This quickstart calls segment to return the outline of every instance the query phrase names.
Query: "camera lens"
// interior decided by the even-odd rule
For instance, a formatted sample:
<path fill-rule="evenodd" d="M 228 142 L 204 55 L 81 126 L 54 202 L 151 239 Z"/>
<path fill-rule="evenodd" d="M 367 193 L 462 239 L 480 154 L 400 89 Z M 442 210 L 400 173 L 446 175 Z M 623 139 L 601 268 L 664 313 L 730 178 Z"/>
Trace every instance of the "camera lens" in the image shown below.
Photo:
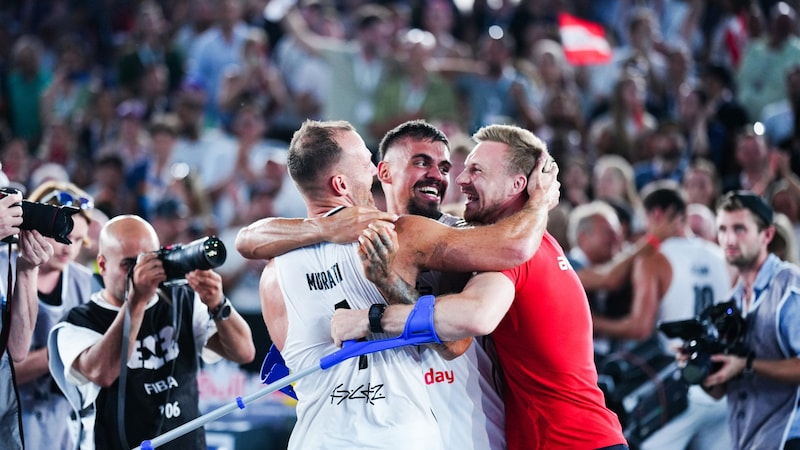
<path fill-rule="evenodd" d="M 162 248 L 159 252 L 159 257 L 162 261 L 168 280 L 183 278 L 188 273 L 194 270 L 206 270 L 218 267 L 224 263 L 227 255 L 225 246 L 217 237 L 211 236 L 193 241 L 185 245 L 176 245 Z"/>

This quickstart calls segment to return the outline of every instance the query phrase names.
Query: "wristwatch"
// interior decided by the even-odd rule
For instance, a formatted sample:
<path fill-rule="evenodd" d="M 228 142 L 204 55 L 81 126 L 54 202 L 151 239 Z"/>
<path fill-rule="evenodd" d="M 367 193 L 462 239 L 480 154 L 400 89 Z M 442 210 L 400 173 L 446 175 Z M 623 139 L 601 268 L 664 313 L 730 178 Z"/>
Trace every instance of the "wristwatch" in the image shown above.
<path fill-rule="evenodd" d="M 378 303 L 379 304 L 372 304 L 370 307 L 368 312 L 369 326 L 370 331 L 374 333 L 383 333 L 384 331 L 381 325 L 381 320 L 387 305 Z"/>
<path fill-rule="evenodd" d="M 210 318 L 216 321 L 219 320 L 227 320 L 230 316 L 232 311 L 232 307 L 228 298 L 224 297 L 222 301 L 217 307 L 209 311 Z"/>
<path fill-rule="evenodd" d="M 745 373 L 751 374 L 754 373 L 753 366 L 753 362 L 755 358 L 755 353 L 751 350 L 746 356 L 746 362 L 744 370 L 744 374 Z"/>

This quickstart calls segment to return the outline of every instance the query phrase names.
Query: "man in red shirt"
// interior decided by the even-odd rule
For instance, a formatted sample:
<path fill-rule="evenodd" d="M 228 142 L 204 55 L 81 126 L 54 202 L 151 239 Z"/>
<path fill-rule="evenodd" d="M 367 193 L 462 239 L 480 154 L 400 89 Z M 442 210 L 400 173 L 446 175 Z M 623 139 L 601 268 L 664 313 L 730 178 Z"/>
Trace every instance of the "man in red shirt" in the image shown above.
<path fill-rule="evenodd" d="M 506 434 L 509 449 L 627 449 L 617 416 L 606 407 L 603 395 L 597 385 L 597 374 L 593 359 L 592 322 L 585 291 L 560 246 L 549 233 L 545 233 L 538 250 L 530 260 L 514 268 L 500 272 L 483 272 L 474 276 L 461 293 L 437 297 L 432 319 L 438 336 L 445 341 L 490 334 L 496 347 L 505 382 Z M 456 180 L 467 198 L 464 217 L 469 222 L 486 224 L 493 223 L 521 209 L 528 198 L 526 188 L 529 173 L 540 166 L 547 173 L 555 164 L 541 140 L 528 131 L 514 126 L 492 125 L 481 129 L 473 137 L 478 143 L 466 160 L 465 169 Z M 413 269 L 414 238 L 398 229 L 376 225 L 366 230 L 361 241 L 363 259 L 375 269 L 366 271 L 394 303 L 381 314 L 369 316 L 366 310 L 337 310 L 331 326 L 333 338 L 338 342 L 362 337 L 380 328 L 387 333 L 402 333 L 416 295 L 415 291 L 403 281 Z M 397 250 L 391 270 L 386 267 L 385 254 Z"/>

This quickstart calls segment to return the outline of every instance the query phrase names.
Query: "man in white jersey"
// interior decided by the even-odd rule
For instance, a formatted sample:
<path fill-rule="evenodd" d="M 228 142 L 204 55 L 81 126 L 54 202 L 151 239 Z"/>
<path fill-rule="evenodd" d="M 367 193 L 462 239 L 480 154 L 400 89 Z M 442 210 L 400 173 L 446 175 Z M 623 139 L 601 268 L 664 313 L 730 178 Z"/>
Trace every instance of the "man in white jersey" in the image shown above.
<path fill-rule="evenodd" d="M 649 229 L 676 216 L 680 222 L 674 233 L 662 241 L 658 250 L 643 253 L 635 259 L 632 270 L 633 298 L 630 313 L 621 319 L 611 319 L 598 316 L 593 317 L 596 334 L 643 341 L 654 334 L 656 321 L 674 321 L 694 318 L 711 305 L 726 300 L 731 288 L 730 277 L 721 249 L 708 241 L 692 236 L 686 223 L 686 202 L 676 187 L 666 184 L 653 186 L 643 199 Z M 641 445 L 641 449 L 730 449 L 730 439 L 727 431 L 726 402 L 716 401 L 703 391 L 700 386 L 694 385 L 689 388 L 689 405 L 687 409 L 645 440 Z M 664 340 L 664 347 L 667 352 L 681 341 L 669 343 Z"/>
<path fill-rule="evenodd" d="M 456 450 L 485 449 L 497 450 L 505 448 L 504 424 L 505 420 L 503 403 L 493 380 L 494 372 L 492 362 L 481 344 L 468 345 L 463 356 L 448 361 L 435 350 L 427 347 L 421 349 L 422 371 L 420 376 L 428 389 L 434 412 L 447 448 Z M 441 131 L 425 121 L 417 120 L 404 123 L 387 132 L 379 146 L 380 161 L 377 167 L 377 175 L 382 184 L 388 213 L 412 214 L 431 218 L 449 226 L 461 226 L 465 224 L 461 218 L 442 212 L 440 207 L 449 184 L 450 160 L 449 141 Z M 305 221 L 289 219 L 266 220 L 240 232 L 240 244 L 252 237 L 252 233 L 259 232 L 259 238 L 270 243 L 279 240 L 281 226 L 293 229 L 308 227 L 310 232 L 321 228 L 315 223 L 326 220 L 337 220 L 345 214 L 340 213 L 326 217 L 309 219 Z M 449 293 L 461 289 L 468 277 L 444 273 L 433 271 L 425 271 L 418 277 L 416 286 L 421 295 Z M 277 237 L 270 238 L 263 234 L 274 228 Z M 321 233 L 315 243 L 325 240 Z M 262 253 L 261 257 L 276 257 Z M 470 337 L 465 344 L 473 343 Z"/>
<path fill-rule="evenodd" d="M 297 424 L 290 440 L 290 448 L 354 448 L 368 445 L 379 448 L 439 448 L 438 426 L 432 415 L 417 348 L 402 348 L 345 361 L 328 369 L 322 375 L 305 377 L 294 386 L 299 398 Z M 311 245 L 320 239 L 301 226 L 282 247 L 308 245 L 273 259 L 265 271 L 262 281 L 263 314 L 273 341 L 282 352 L 290 369 L 297 370 L 316 363 L 321 357 L 337 349 L 329 334 L 329 321 L 335 307 L 363 308 L 385 303 L 376 289 L 364 278 L 357 252 L 358 244 L 336 245 L 328 243 Z M 420 256 L 423 268 L 471 271 L 512 264 L 535 251 L 544 229 L 548 204 L 558 195 L 554 171 L 530 181 L 531 200 L 521 213 L 490 228 L 452 229 L 422 217 L 406 216 L 397 223 L 402 229 L 426 242 L 431 251 Z M 309 122 L 296 133 L 290 146 L 289 171 L 305 199 L 310 217 L 338 213 L 337 206 L 372 206 L 370 191 L 371 178 L 376 172 L 363 141 L 346 122 Z M 261 221 L 244 230 L 237 241 L 237 248 L 247 257 L 263 257 L 270 244 L 257 226 L 265 223 Z M 442 182 L 427 181 L 415 189 L 421 197 L 443 194 Z M 431 164 L 435 159 L 420 151 L 419 164 Z M 373 218 L 394 219 L 392 214 L 373 214 Z M 449 164 L 438 163 L 437 170 L 447 171 Z M 360 401 L 353 401 L 355 389 Z"/>

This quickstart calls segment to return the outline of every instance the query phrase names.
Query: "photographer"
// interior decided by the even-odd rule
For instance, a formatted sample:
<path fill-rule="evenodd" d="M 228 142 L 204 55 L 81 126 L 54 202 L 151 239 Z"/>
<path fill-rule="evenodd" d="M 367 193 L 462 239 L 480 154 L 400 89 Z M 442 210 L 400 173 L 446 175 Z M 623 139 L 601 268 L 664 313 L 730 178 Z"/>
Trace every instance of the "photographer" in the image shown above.
<path fill-rule="evenodd" d="M 49 259 L 53 252 L 52 246 L 36 231 L 19 231 L 23 220 L 22 209 L 19 205 L 22 197 L 18 194 L 11 194 L 0 198 L 0 238 L 4 239 L 19 233 L 19 256 L 16 261 L 16 276 L 14 283 L 12 299 L 8 300 L 6 296 L 9 290 L 6 279 L 2 280 L 2 322 L 0 322 L 0 339 L 3 347 L 0 351 L 0 380 L 4 380 L 0 386 L 0 441 L 5 449 L 23 449 L 20 425 L 20 410 L 16 393 L 16 386 L 11 361 L 20 362 L 27 356 L 38 310 L 36 290 L 36 278 L 38 267 Z"/>
<path fill-rule="evenodd" d="M 773 211 L 763 199 L 752 192 L 738 191 L 726 194 L 720 201 L 717 213 L 718 239 L 727 261 L 739 270 L 739 278 L 732 295 L 746 320 L 744 344 L 748 352 L 746 356 L 720 354 L 712 356 L 712 360 L 722 366 L 706 378 L 703 384 L 711 394 L 720 397 L 727 394 L 730 432 L 734 449 L 800 449 L 800 416 L 797 412 L 797 394 L 800 383 L 800 285 L 800 268 L 790 263 L 784 262 L 768 252 L 767 247 L 776 232 L 773 226 Z"/>
<path fill-rule="evenodd" d="M 620 319 L 593 315 L 594 330 L 596 334 L 626 340 L 644 342 L 656 332 L 656 322 L 690 319 L 711 305 L 726 299 L 731 283 L 722 253 L 718 247 L 691 234 L 686 219 L 687 205 L 679 188 L 670 181 L 653 183 L 644 191 L 643 204 L 646 214 L 648 233 L 672 223 L 675 228 L 660 241 L 654 243 L 655 251 L 640 254 L 633 262 L 631 276 L 633 296 L 629 313 Z M 642 450 L 729 449 L 725 425 L 725 404 L 712 399 L 699 387 L 695 386 L 688 391 L 688 409 L 671 419 L 641 443 Z M 671 352 L 670 343 L 663 341 L 664 350 Z"/>
<path fill-rule="evenodd" d="M 89 269 L 74 261 L 88 239 L 93 202 L 89 195 L 71 182 L 47 181 L 39 186 L 28 196 L 28 200 L 58 207 L 76 207 L 81 211 L 73 216 L 73 226 L 67 237 L 71 244 L 60 242 L 50 236 L 45 238 L 55 250 L 53 256 L 41 266 L 36 277 L 38 312 L 28 356 L 15 366 L 26 446 L 33 449 L 44 448 L 74 448 L 68 429 L 68 418 L 72 410 L 64 396 L 54 383 L 48 368 L 47 340 L 50 329 L 73 307 L 88 302 L 91 294 L 100 288 Z M 0 258 L 0 267 L 7 266 L 7 259 L 4 253 Z M 12 261 L 18 257 L 15 251 L 12 255 Z"/>
<path fill-rule="evenodd" d="M 94 403 L 97 411 L 94 430 L 96 449 L 130 448 L 174 428 L 199 416 L 197 375 L 200 355 L 209 363 L 221 356 L 239 363 L 251 362 L 255 352 L 249 327 L 223 294 L 221 277 L 211 270 L 194 270 L 184 275 L 190 289 L 175 284 L 160 248 L 160 244 L 153 227 L 138 216 L 126 215 L 113 218 L 100 230 L 98 264 L 106 288 L 92 296 L 90 303 L 72 309 L 59 327 L 54 329 L 56 346 L 51 344 L 64 368 L 64 373 L 54 375 L 76 385 L 81 392 L 83 404 Z M 198 429 L 162 447 L 177 449 L 206 449 L 204 429 Z"/>

